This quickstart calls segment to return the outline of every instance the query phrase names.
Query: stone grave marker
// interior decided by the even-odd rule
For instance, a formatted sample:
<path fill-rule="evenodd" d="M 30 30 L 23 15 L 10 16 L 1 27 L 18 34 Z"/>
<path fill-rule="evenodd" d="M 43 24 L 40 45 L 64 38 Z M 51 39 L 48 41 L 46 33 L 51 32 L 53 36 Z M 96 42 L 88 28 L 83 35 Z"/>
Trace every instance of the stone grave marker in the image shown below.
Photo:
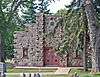
<path fill-rule="evenodd" d="M 0 77 L 5 77 L 6 68 L 6 64 L 1 62 L 0 63 Z"/>
<path fill-rule="evenodd" d="M 33 75 L 35 76 L 33 77 L 41 77 L 43 76 L 39 73 L 37 73 Z"/>
<path fill-rule="evenodd" d="M 21 72 L 20 77 L 42 77 L 42 74 L 38 73 L 33 73 L 35 74 L 29 73 L 22 73 Z"/>

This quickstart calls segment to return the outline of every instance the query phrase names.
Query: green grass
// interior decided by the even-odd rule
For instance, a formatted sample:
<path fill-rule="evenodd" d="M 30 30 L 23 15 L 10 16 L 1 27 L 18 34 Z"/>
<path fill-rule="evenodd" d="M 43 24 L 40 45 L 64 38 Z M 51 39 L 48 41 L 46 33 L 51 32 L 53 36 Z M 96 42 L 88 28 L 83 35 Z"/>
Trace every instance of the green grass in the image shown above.
<path fill-rule="evenodd" d="M 74 75 L 76 71 L 77 73 L 80 77 L 100 77 L 100 73 L 94 74 L 90 74 L 90 71 L 86 72 L 83 71 L 83 69 L 71 69 L 70 73 L 67 75 L 62 74 L 64 75 L 56 75 L 54 74 L 50 75 L 52 74 L 49 75 L 45 74 L 47 75 L 43 75 L 43 77 L 72 77 L 72 75 Z M 16 69 L 12 68 L 14 69 L 7 69 L 7 72 L 10 73 L 25 73 L 23 72 L 28 73 L 38 73 L 36 72 L 45 73 L 53 73 L 58 69 L 51 69 L 45 68 L 47 69 L 42 68 L 42 69 L 33 68 L 29 69 L 31 68 L 27 69 L 28 68 L 24 69 Z M 21 77 L 18 75 L 11 75 L 13 76 L 9 75 L 6 77 Z"/>
<path fill-rule="evenodd" d="M 28 68 L 18 69 L 12 68 L 14 69 L 7 69 L 7 72 L 10 73 L 34 73 L 39 72 L 43 73 L 47 72 L 52 73 L 56 71 L 58 69 L 46 69 L 48 68 L 44 69 L 32 68 L 30 68 L 26 69 Z"/>
<path fill-rule="evenodd" d="M 7 68 L 7 73 L 38 73 L 36 72 L 44 73 L 53 73 L 58 69 L 54 68 L 52 69 L 50 68 L 51 69 L 45 68 L 40 68 L 42 69 L 34 68 L 27 68 L 21 69 L 17 68 L 19 69 L 12 68 L 14 69 L 9 68 L 8 70 Z M 48 74 L 42 76 L 45 77 L 67 77 L 67 75 L 57 75 L 51 74 L 47 75 Z M 9 75 L 6 77 L 21 77 L 18 75 Z"/>
<path fill-rule="evenodd" d="M 100 77 L 100 73 L 96 74 L 90 74 L 90 71 L 84 72 L 83 69 L 79 69 L 75 70 L 77 69 L 72 69 L 69 74 L 72 74 L 70 75 L 75 74 L 75 72 L 81 77 Z"/>
<path fill-rule="evenodd" d="M 41 77 L 69 77 L 66 75 L 44 75 Z M 20 77 L 20 75 L 8 75 L 5 77 Z"/>
<path fill-rule="evenodd" d="M 42 77 L 69 77 L 66 75 L 56 75 L 52 74 L 54 75 L 45 75 Z"/>
<path fill-rule="evenodd" d="M 20 77 L 20 75 L 8 75 L 5 77 Z"/>

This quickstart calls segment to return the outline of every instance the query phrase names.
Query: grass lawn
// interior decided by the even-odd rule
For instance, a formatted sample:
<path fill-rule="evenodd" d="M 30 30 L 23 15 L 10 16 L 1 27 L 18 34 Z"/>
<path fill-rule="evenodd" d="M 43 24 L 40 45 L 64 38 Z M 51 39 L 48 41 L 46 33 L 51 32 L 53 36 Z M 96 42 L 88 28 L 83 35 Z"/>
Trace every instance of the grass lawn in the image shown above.
<path fill-rule="evenodd" d="M 69 77 L 66 75 L 44 75 L 41 77 Z M 5 77 L 20 77 L 20 75 L 8 75 Z"/>
<path fill-rule="evenodd" d="M 73 73 L 74 75 L 76 71 L 80 77 L 100 77 L 100 73 L 96 74 L 90 74 L 90 71 L 86 72 L 83 71 L 83 69 L 78 69 L 72 68 L 74 69 L 71 69 L 70 73 L 67 75 L 63 75 L 65 74 L 61 75 L 49 74 L 43 75 L 43 77 L 72 77 Z M 45 73 L 53 73 L 58 69 L 35 69 L 37 68 L 33 69 L 34 68 L 30 69 L 7 69 L 7 72 L 10 73 L 25 73 L 23 72 L 28 73 L 38 73 L 36 72 Z M 6 77 L 20 77 L 20 75 L 11 75 L 13 76 L 9 75 Z"/>
<path fill-rule="evenodd" d="M 47 69 L 41 68 L 43 69 L 33 68 L 26 68 L 20 69 L 22 68 L 18 69 L 20 68 L 17 69 L 13 68 L 11 69 L 7 69 L 7 72 L 10 73 L 38 73 L 36 72 L 45 73 L 52 73 L 56 71 L 57 69 L 56 68 L 52 69 L 49 69 L 45 68 Z"/>
<path fill-rule="evenodd" d="M 77 69 L 72 69 L 69 74 L 71 75 L 75 73 L 76 71 L 80 77 L 100 77 L 100 73 L 96 74 L 90 74 L 90 71 L 84 72 L 83 69 L 79 69 L 75 70 Z"/>
<path fill-rule="evenodd" d="M 38 69 L 34 68 L 33 70 L 33 68 L 29 68 L 19 69 L 20 68 L 16 69 L 14 68 L 12 69 L 8 68 L 7 71 L 7 73 L 38 73 L 36 72 L 45 73 L 53 73 L 58 69 L 55 68 L 51 69 L 45 68 L 47 69 L 41 68 L 43 69 Z M 57 75 L 53 74 L 47 74 L 42 76 L 43 77 L 68 77 L 68 76 L 63 74 L 63 75 L 58 74 L 60 75 L 55 74 Z M 6 77 L 20 77 L 20 75 L 9 75 Z"/>
<path fill-rule="evenodd" d="M 20 77 L 20 75 L 8 75 L 5 77 Z"/>

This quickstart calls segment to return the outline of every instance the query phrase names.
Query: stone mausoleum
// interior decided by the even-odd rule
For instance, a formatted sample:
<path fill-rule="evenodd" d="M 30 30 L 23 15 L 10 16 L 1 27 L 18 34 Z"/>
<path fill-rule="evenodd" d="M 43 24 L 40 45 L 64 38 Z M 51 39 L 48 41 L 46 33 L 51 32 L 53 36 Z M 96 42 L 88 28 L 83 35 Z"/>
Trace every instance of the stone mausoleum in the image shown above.
<path fill-rule="evenodd" d="M 68 66 L 70 66 L 82 66 L 82 57 L 81 57 L 77 59 L 74 56 L 76 55 L 73 53 L 71 53 L 68 58 L 67 56 L 64 58 L 63 58 L 56 53 L 57 49 L 60 43 L 61 43 L 64 36 L 64 29 L 62 24 L 58 22 L 62 21 L 61 20 L 61 17 L 56 16 L 52 15 L 48 15 L 38 14 L 36 18 L 36 23 L 30 26 L 27 26 L 25 29 L 25 31 L 16 31 L 14 34 L 14 46 L 15 50 L 14 59 L 14 65 L 17 66 L 67 66 L 69 62 L 71 65 Z"/>

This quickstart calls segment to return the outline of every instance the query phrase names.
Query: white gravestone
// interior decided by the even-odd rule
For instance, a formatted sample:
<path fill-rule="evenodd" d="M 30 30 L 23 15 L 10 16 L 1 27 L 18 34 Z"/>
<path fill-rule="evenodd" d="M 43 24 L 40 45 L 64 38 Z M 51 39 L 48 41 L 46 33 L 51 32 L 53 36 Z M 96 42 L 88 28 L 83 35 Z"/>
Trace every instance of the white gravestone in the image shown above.
<path fill-rule="evenodd" d="M 6 64 L 5 64 L 1 62 L 0 63 L 0 75 L 1 77 L 5 77 L 6 68 Z"/>

